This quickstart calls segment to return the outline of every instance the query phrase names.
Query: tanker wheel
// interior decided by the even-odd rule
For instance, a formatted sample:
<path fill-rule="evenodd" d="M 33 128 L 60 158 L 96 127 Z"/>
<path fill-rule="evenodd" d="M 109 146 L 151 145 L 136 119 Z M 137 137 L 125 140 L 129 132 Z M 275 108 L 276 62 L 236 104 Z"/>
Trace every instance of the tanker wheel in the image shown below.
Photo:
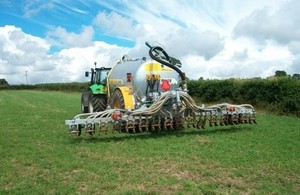
<path fill-rule="evenodd" d="M 98 112 L 106 110 L 107 104 L 107 99 L 106 95 L 100 94 L 102 95 L 93 95 L 93 104 L 94 112 Z"/>
<path fill-rule="evenodd" d="M 118 88 L 117 90 L 115 90 L 112 96 L 112 103 L 111 107 L 115 109 L 125 109 L 125 104 L 124 99 L 122 93 Z"/>

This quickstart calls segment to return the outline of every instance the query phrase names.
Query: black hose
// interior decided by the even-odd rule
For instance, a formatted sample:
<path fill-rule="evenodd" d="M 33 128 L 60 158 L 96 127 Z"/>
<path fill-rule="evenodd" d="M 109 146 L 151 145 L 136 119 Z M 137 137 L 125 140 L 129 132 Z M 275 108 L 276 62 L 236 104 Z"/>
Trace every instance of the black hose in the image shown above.
<path fill-rule="evenodd" d="M 185 76 L 183 72 L 177 67 L 170 63 L 170 58 L 166 51 L 162 48 L 158 46 L 152 46 L 154 47 L 150 48 L 149 53 L 150 57 L 154 60 L 162 64 L 167 66 L 168 67 L 169 67 L 177 72 L 180 76 L 183 82 L 184 80 L 185 82 Z M 157 54 L 157 50 L 163 53 L 166 59 L 167 60 L 164 60 L 154 55 L 153 52 L 156 52 Z"/>

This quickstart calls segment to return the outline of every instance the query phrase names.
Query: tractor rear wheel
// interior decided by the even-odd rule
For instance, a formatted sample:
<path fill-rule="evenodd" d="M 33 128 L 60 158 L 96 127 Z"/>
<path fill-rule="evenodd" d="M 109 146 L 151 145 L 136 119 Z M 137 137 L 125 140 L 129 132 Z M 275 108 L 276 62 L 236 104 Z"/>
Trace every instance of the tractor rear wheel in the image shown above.
<path fill-rule="evenodd" d="M 107 99 L 106 95 L 93 95 L 93 100 L 94 112 L 98 112 L 106 110 L 107 104 Z"/>
<path fill-rule="evenodd" d="M 122 93 L 118 88 L 117 90 L 115 90 L 112 96 L 112 103 L 111 107 L 115 109 L 125 109 L 125 104 L 124 99 Z"/>
<path fill-rule="evenodd" d="M 88 101 L 88 111 L 89 113 L 96 112 L 104 111 L 106 109 L 107 105 L 107 99 L 106 95 L 94 95 L 90 93 Z"/>

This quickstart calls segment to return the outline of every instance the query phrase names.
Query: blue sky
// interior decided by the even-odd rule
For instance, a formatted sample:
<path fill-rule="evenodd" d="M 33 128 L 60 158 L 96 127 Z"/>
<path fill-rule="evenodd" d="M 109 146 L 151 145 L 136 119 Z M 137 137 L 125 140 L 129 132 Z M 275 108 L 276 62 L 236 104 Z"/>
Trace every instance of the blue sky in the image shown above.
<path fill-rule="evenodd" d="M 91 67 L 95 61 L 102 66 L 110 66 L 125 54 L 134 57 L 141 57 L 147 55 L 147 49 L 144 45 L 145 41 L 162 45 L 170 54 L 180 59 L 183 64 L 182 70 L 192 79 L 205 78 L 237 78 L 266 77 L 274 75 L 276 70 L 284 70 L 289 74 L 300 73 L 300 21 L 298 14 L 300 7 L 300 1 L 296 0 L 188 0 L 154 0 L 150 1 L 120 0 L 14 0 L 0 0 L 0 78 L 4 78 L 11 84 L 21 84 L 25 82 L 26 70 L 29 84 L 53 82 L 87 81 L 83 73 Z"/>
<path fill-rule="evenodd" d="M 36 36 L 42 37 L 46 37 L 48 32 L 52 29 L 59 26 L 64 27 L 68 32 L 80 33 L 81 27 L 84 25 L 91 25 L 95 16 L 96 16 L 99 11 L 112 12 L 108 6 L 102 5 L 101 0 L 99 4 L 92 1 L 72 1 L 68 0 L 64 1 L 32 1 L 8 0 L 3 2 L 4 7 L 1 10 L 0 17 L 4 19 L 0 23 L 1 26 L 8 25 L 13 25 L 22 28 L 23 32 Z M 133 47 L 135 42 L 103 34 L 99 28 L 92 39 L 97 40 L 101 40 L 112 44 L 116 44 L 129 47 Z M 121 7 L 117 3 L 113 4 L 116 8 Z"/>

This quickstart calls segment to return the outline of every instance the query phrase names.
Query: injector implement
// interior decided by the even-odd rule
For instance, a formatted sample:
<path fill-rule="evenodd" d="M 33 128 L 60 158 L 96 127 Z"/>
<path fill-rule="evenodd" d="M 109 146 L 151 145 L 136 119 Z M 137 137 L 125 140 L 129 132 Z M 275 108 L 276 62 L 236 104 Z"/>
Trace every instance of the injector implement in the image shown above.
<path fill-rule="evenodd" d="M 235 105 L 226 103 L 217 104 L 208 107 L 198 106 L 188 93 L 185 75 L 180 69 L 181 65 L 180 60 L 170 56 L 161 46 L 152 46 L 146 42 L 146 44 L 149 48 L 149 57 L 131 59 L 125 56 L 115 64 L 112 68 L 106 69 L 101 68 L 108 74 L 100 79 L 105 79 L 105 90 L 99 97 L 105 100 L 105 109 L 95 112 L 96 109 L 91 108 L 94 104 L 90 103 L 88 109 L 83 109 L 84 112 L 93 111 L 93 112 L 78 114 L 73 119 L 64 121 L 68 125 L 70 134 L 80 135 L 84 132 L 92 135 L 98 132 L 116 131 L 129 133 L 182 129 L 186 127 L 205 128 L 206 124 L 210 126 L 226 125 L 249 124 L 256 123 L 255 110 L 252 105 L 248 104 Z"/>

